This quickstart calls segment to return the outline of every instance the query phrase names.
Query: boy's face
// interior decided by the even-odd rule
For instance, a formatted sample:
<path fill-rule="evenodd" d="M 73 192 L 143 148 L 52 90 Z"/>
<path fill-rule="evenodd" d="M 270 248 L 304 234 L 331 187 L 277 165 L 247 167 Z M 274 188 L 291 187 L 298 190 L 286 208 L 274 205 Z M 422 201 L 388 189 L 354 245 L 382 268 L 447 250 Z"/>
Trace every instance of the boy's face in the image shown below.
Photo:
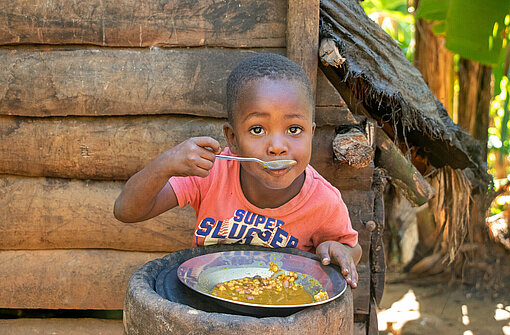
<path fill-rule="evenodd" d="M 269 170 L 256 163 L 250 162 L 244 162 L 241 166 L 245 177 L 249 182 L 251 187 L 256 187 L 263 191 L 269 189 L 285 189 L 291 187 L 303 173 L 311 158 L 312 138 L 315 129 L 312 106 L 305 89 L 297 82 L 283 79 L 277 80 L 262 78 L 250 82 L 245 85 L 233 110 L 233 125 L 225 127 L 225 132 L 231 151 L 238 156 L 253 157 L 266 161 L 277 160 L 296 160 L 297 164 L 283 170 Z"/>

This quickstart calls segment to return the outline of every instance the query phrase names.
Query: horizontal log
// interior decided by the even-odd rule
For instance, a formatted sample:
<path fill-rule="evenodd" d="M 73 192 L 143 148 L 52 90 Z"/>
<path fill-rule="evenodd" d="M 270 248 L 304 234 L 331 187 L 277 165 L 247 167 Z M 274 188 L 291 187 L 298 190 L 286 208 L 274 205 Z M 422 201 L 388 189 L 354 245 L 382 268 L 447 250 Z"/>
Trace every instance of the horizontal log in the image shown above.
<path fill-rule="evenodd" d="M 122 223 L 113 217 L 113 204 L 121 190 L 123 182 L 99 182 L 59 179 L 31 178 L 0 176 L 0 232 L 0 249 L 51 249 L 74 248 L 103 248 L 127 250 L 169 252 L 191 247 L 192 236 L 195 223 L 195 213 L 190 207 L 183 209 L 173 209 L 155 218 L 140 223 Z"/>
<path fill-rule="evenodd" d="M 48 51 L 42 49 L 24 50 L 0 49 L 0 114 L 30 116 L 54 116 L 77 115 L 90 116 L 103 115 L 179 114 L 204 115 L 214 117 L 225 117 L 224 106 L 226 79 L 232 67 L 243 58 L 254 55 L 255 51 L 234 49 L 162 49 L 158 48 L 144 49 L 96 49 L 68 48 Z M 284 49 L 256 49 L 261 52 L 268 51 L 284 54 Z"/>
<path fill-rule="evenodd" d="M 38 117 L 75 115 L 82 116 L 184 114 L 208 117 L 226 118 L 225 103 L 225 87 L 228 74 L 234 65 L 243 58 L 255 54 L 250 50 L 216 49 L 178 49 L 170 50 L 155 48 L 149 50 L 101 49 L 97 50 L 80 48 L 55 49 L 51 51 L 36 48 L 29 50 L 14 50 L 0 49 L 0 115 L 12 115 Z M 356 119 L 350 114 L 345 103 L 320 70 L 318 76 L 317 106 L 316 117 L 318 125 L 327 124 L 336 125 L 357 123 Z M 284 54 L 283 49 L 259 50 Z"/>
<path fill-rule="evenodd" d="M 0 251 L 0 263 L 2 267 L 0 274 L 0 308 L 33 309 L 102 309 L 117 310 L 123 308 L 126 287 L 128 281 L 132 274 L 144 264 L 150 260 L 162 257 L 166 254 L 115 251 L 111 250 L 88 250 L 70 249 L 72 250 Z M 366 265 L 359 265 L 359 285 L 357 290 L 353 290 L 355 313 L 363 313 L 368 310 L 369 284 L 369 273 Z"/>
<path fill-rule="evenodd" d="M 124 183 L 42 178 L 30 178 L 0 175 L 0 230 L 0 249 L 7 250 L 34 249 L 51 249 L 88 248 L 164 252 L 170 252 L 190 247 L 196 219 L 194 211 L 189 207 L 182 209 L 176 208 L 147 221 L 135 223 L 122 223 L 113 217 L 113 204 Z M 360 243 L 364 249 L 364 256 L 368 257 L 370 234 L 363 224 L 372 214 L 370 206 L 374 195 L 370 192 L 362 192 L 346 191 L 342 193 L 349 210 L 352 224 L 360 233 Z"/>
<path fill-rule="evenodd" d="M 25 318 L 21 319 L 0 319 L 0 332 L 3 334 L 30 335 L 64 334 L 69 335 L 124 335 L 124 329 L 122 320 L 116 320 L 93 318 L 56 318 L 42 319 Z"/>
<path fill-rule="evenodd" d="M 169 149 L 190 137 L 207 135 L 221 140 L 224 147 L 222 131 L 223 120 L 176 116 L 136 117 L 28 118 L 0 116 L 0 173 L 33 176 L 105 180 L 126 180 L 162 152 Z"/>
<path fill-rule="evenodd" d="M 222 132 L 223 119 L 176 116 L 126 117 L 93 117 L 37 118 L 30 118 L 3 116 L 0 120 L 0 173 L 27 176 L 106 180 L 126 180 L 132 175 L 143 168 L 148 162 L 164 151 L 193 136 L 211 136 L 219 140 L 222 146 L 226 145 Z M 317 128 L 313 143 L 313 154 L 311 164 L 327 179 L 340 189 L 371 190 L 373 166 L 357 169 L 334 161 L 331 142 L 334 137 L 334 127 Z"/>
<path fill-rule="evenodd" d="M 2 267 L 0 274 L 0 308 L 19 308 L 28 309 L 32 308 L 55 309 L 122 309 L 128 280 L 133 273 L 144 264 L 153 259 L 163 257 L 163 253 L 151 253 L 129 252 L 106 250 L 76 250 L 0 251 L 0 263 Z"/>
<path fill-rule="evenodd" d="M 280 0 L 276 1 L 266 0 L 229 2 L 208 0 L 190 2 L 174 0 L 162 2 L 154 0 L 133 0 L 111 1 L 92 0 L 82 1 L 79 5 L 63 0 L 35 1 L 16 0 L 4 2 L 0 14 L 0 44 L 83 44 L 122 47 L 179 46 L 262 47 L 285 47 L 287 1 Z"/>

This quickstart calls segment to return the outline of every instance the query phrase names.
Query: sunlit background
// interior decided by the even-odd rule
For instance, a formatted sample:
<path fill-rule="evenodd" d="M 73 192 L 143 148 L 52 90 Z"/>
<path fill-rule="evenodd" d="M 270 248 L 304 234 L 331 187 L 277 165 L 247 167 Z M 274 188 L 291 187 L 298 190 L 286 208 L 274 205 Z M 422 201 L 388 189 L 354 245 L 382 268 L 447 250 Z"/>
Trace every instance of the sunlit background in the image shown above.
<path fill-rule="evenodd" d="M 424 334 L 436 331 L 436 334 L 444 334 L 437 329 L 450 329 L 448 333 L 468 335 L 473 334 L 493 334 L 488 330 L 484 332 L 483 328 L 492 325 L 492 329 L 498 329 L 498 334 L 510 335 L 510 308 L 508 300 L 494 303 L 479 302 L 474 306 L 474 298 L 468 294 L 445 292 L 431 296 L 425 290 L 419 294 L 404 284 L 391 284 L 386 286 L 381 307 L 378 312 L 378 328 L 382 334 Z M 490 53 L 486 55 L 492 62 L 492 95 L 490 107 L 488 135 L 487 171 L 495 178 L 491 191 L 494 195 L 487 221 L 488 233 L 495 239 L 501 234 L 508 234 L 508 216 L 510 216 L 510 196 L 509 187 L 510 173 L 509 106 L 508 108 L 510 82 L 509 78 L 510 48 L 508 48 L 510 15 L 506 15 L 503 22 L 490 23 L 493 31 L 487 42 Z M 432 23 L 434 33 L 445 36 L 453 31 L 466 28 L 452 29 L 451 10 L 447 16 L 448 5 L 461 4 L 461 0 L 363 0 L 361 4 L 370 18 L 380 25 L 398 44 L 410 62 L 413 62 L 416 44 L 415 37 L 415 19 L 422 18 Z M 458 54 L 454 52 L 453 101 L 449 112 L 453 121 L 457 122 L 456 100 L 459 94 L 458 65 L 460 56 L 473 59 L 479 56 L 461 49 Z M 494 4 L 494 10 L 506 1 L 471 0 L 472 3 L 479 3 L 482 7 Z M 467 26 L 490 24 L 475 17 Z M 421 330 L 404 332 L 406 325 L 413 324 Z M 474 41 L 478 36 L 473 36 Z M 510 250 L 510 245 L 505 247 Z"/>

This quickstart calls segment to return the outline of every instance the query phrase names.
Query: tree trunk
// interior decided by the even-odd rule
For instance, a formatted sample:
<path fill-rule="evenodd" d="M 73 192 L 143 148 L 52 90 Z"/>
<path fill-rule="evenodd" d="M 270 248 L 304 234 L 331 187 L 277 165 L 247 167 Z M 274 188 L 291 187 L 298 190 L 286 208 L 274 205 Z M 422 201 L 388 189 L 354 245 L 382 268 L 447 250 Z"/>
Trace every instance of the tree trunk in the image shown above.
<path fill-rule="evenodd" d="M 482 159 L 486 162 L 489 119 L 489 113 L 491 94 L 491 67 L 466 59 L 461 58 L 459 62 L 459 83 L 460 89 L 459 93 L 458 114 L 458 124 L 476 139 L 480 141 L 482 146 Z"/>
<path fill-rule="evenodd" d="M 416 28 L 415 37 L 416 44 L 414 64 L 422 74 L 425 81 L 433 93 L 441 102 L 448 111 L 451 117 L 453 112 L 453 56 L 452 52 L 446 49 L 444 36 L 437 36 L 432 31 L 432 24 L 422 19 L 418 19 L 415 24 Z"/>
<path fill-rule="evenodd" d="M 476 139 L 482 143 L 482 158 L 486 161 L 487 151 L 486 146 L 488 135 L 489 110 L 491 94 L 490 86 L 491 68 L 469 60 L 461 59 L 459 66 L 459 79 L 460 91 L 458 99 L 458 104 L 454 105 L 453 81 L 454 76 L 453 65 L 453 54 L 445 48 L 445 37 L 435 35 L 432 31 L 432 24 L 419 18 L 416 22 L 416 35 L 415 66 L 419 69 L 432 92 L 443 104 L 448 111 L 451 118 Z M 482 194 L 477 190 L 472 190 L 471 198 L 477 200 L 471 201 L 468 219 L 465 228 L 467 228 L 467 241 L 477 243 L 482 250 L 483 242 L 483 225 L 486 206 Z M 418 219 L 418 225 L 424 232 L 430 224 L 430 217 L 433 211 L 437 210 L 431 202 L 432 207 L 423 211 L 428 220 Z M 433 237 L 420 236 L 420 247 L 425 247 L 424 239 Z M 456 214 L 453 211 L 450 226 L 455 220 Z M 455 225 L 446 228 L 452 231 L 456 229 Z M 441 251 L 448 254 L 448 250 L 443 247 Z M 460 193 L 452 196 L 458 198 Z M 463 238 L 456 242 L 462 243 Z M 430 250 L 430 245 L 428 247 L 423 250 Z M 436 201 L 436 206 L 442 205 Z M 447 239 L 452 237 L 443 236 Z M 480 249 L 478 256 L 482 253 Z"/>

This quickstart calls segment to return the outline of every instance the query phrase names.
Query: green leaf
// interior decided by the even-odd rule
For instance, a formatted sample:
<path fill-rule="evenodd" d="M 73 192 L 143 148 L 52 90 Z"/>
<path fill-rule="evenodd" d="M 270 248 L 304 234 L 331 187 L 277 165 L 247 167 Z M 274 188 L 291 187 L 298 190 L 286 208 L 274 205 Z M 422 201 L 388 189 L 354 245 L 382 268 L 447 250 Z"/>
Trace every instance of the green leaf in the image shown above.
<path fill-rule="evenodd" d="M 398 13 L 402 14 L 407 15 L 409 14 L 407 8 L 407 0 L 366 0 L 362 2 L 363 9 L 369 14 L 375 12 L 379 12 Z"/>
<path fill-rule="evenodd" d="M 444 35 L 446 31 L 446 22 L 444 21 L 440 21 L 433 25 L 433 26 L 432 30 L 434 34 L 439 35 Z"/>
<path fill-rule="evenodd" d="M 408 14 L 407 0 L 380 0 L 381 5 L 383 6 L 382 8 L 389 11 L 402 12 L 400 13 Z"/>
<path fill-rule="evenodd" d="M 450 4 L 446 20 L 446 47 L 450 50 L 461 55 L 462 57 L 476 61 L 486 65 L 492 65 L 497 64 L 501 50 L 503 38 L 503 31 L 505 27 L 505 17 L 510 11 L 510 1 L 494 0 L 450 0 Z"/>
<path fill-rule="evenodd" d="M 418 7 L 415 13 L 415 18 L 422 18 L 426 20 L 432 21 L 441 20 L 445 20 L 446 18 L 449 5 L 449 0 L 420 0 Z"/>

